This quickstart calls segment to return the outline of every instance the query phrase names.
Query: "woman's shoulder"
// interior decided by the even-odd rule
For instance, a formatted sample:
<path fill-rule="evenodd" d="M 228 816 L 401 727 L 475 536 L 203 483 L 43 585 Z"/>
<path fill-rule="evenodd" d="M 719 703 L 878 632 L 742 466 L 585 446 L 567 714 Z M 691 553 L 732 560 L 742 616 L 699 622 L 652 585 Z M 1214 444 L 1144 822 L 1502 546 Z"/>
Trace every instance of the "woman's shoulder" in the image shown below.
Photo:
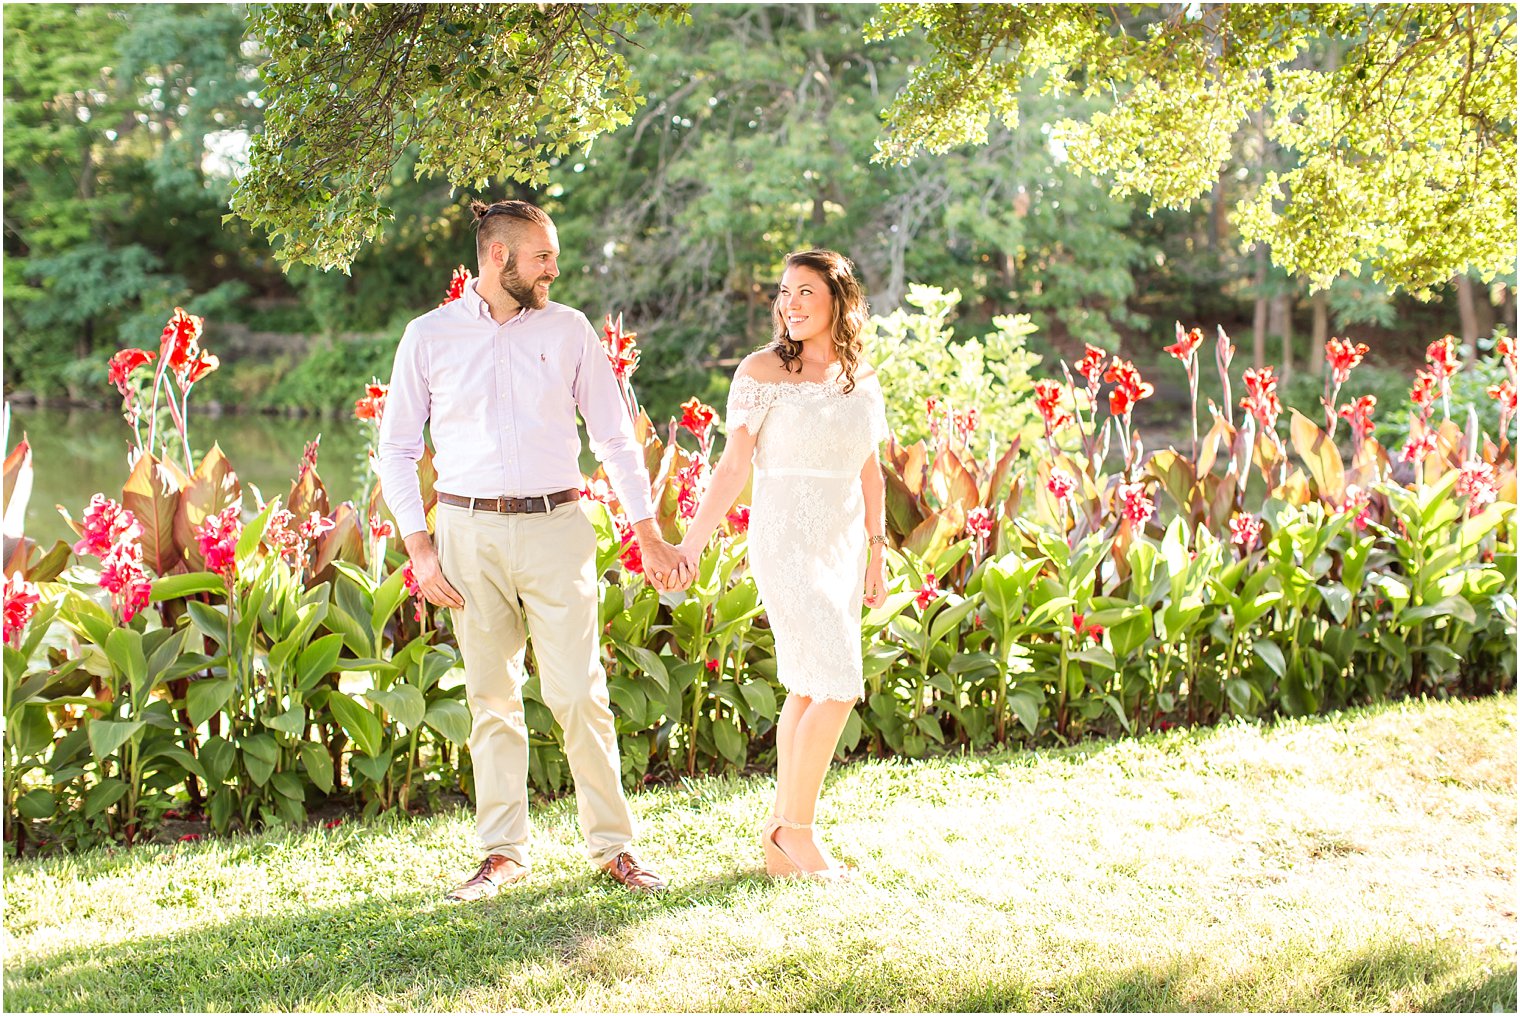
<path fill-rule="evenodd" d="M 750 354 L 743 359 L 736 370 L 735 379 L 748 378 L 760 383 L 770 383 L 789 379 L 784 365 L 778 352 L 772 347 L 768 346 Z"/>

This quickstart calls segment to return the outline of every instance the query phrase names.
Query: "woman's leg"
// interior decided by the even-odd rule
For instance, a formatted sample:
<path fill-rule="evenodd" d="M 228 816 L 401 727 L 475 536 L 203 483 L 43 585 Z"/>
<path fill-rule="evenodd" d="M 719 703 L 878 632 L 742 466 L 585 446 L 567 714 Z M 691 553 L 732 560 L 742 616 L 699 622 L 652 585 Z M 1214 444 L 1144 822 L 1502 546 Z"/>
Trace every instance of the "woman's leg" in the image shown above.
<path fill-rule="evenodd" d="M 776 773 L 776 784 L 777 796 L 771 814 L 784 814 L 780 811 L 782 804 L 782 790 L 791 776 L 797 728 L 811 699 L 789 694 L 785 699 L 776 727 L 777 766 Z"/>
<path fill-rule="evenodd" d="M 778 729 L 778 769 L 776 815 L 793 822 L 811 824 L 814 820 L 817 801 L 827 769 L 854 703 L 789 696 L 783 715 L 797 702 L 797 717 L 791 731 L 785 768 L 781 762 L 782 740 Z M 832 860 L 822 850 L 811 830 L 794 830 L 783 827 L 775 834 L 775 841 L 803 870 L 819 870 L 828 866 Z"/>

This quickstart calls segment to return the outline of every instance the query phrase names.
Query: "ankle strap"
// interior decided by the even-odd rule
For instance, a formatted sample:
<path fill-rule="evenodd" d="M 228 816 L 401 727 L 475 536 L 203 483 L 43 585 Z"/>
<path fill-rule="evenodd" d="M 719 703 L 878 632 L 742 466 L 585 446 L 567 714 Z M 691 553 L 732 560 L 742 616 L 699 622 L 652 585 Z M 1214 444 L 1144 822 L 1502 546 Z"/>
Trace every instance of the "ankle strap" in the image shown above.
<path fill-rule="evenodd" d="M 779 815 L 773 815 L 772 818 L 775 823 L 780 826 L 795 830 L 799 830 L 812 829 L 813 823 L 799 823 L 791 821 Z"/>

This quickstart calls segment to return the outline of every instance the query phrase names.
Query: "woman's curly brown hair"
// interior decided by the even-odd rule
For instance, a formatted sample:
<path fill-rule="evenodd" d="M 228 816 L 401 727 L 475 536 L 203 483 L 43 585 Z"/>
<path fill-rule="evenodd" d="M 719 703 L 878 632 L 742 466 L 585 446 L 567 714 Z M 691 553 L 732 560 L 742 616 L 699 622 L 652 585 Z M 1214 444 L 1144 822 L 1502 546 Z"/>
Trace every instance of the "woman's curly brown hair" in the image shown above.
<path fill-rule="evenodd" d="M 835 353 L 842 366 L 846 393 L 855 388 L 854 371 L 858 365 L 862 349 L 861 335 L 870 315 L 863 289 L 850 259 L 834 251 L 814 249 L 790 253 L 785 259 L 784 268 L 805 267 L 815 271 L 825 280 L 832 298 L 832 331 Z M 791 339 L 785 321 L 780 294 L 773 303 L 774 332 L 770 348 L 778 354 L 786 371 L 790 373 L 800 372 L 802 344 Z"/>

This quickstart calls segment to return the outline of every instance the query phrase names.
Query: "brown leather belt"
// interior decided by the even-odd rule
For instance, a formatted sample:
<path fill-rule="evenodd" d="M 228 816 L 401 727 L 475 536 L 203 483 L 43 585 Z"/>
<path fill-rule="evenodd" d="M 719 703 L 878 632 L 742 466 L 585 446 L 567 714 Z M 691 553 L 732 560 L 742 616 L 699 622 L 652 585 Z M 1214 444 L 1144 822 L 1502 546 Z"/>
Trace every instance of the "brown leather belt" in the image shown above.
<path fill-rule="evenodd" d="M 580 491 L 573 489 L 566 489 L 552 494 L 527 497 L 474 498 L 441 492 L 437 493 L 438 502 L 445 504 L 470 509 L 474 511 L 486 511 L 503 514 L 546 513 L 554 508 L 579 499 Z"/>

